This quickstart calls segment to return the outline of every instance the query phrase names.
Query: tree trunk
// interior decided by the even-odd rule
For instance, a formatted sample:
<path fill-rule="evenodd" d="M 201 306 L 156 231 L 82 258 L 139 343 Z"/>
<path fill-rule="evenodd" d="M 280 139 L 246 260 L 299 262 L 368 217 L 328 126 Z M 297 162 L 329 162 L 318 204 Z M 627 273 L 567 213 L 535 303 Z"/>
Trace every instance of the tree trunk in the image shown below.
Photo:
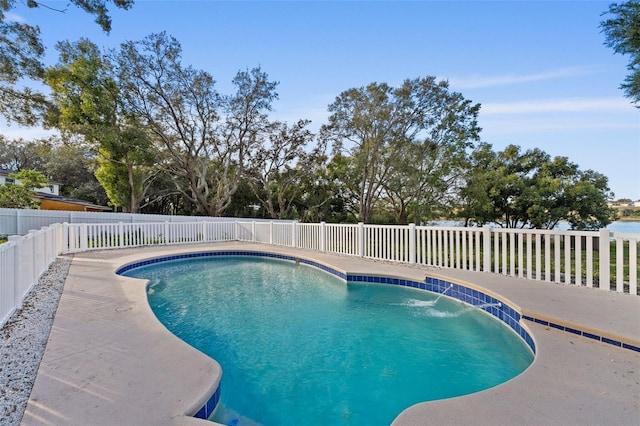
<path fill-rule="evenodd" d="M 133 165 L 131 164 L 127 155 L 125 158 L 128 174 L 128 180 L 130 191 L 130 204 L 129 209 L 130 213 L 138 213 L 139 209 L 140 200 L 136 193 L 135 183 L 134 176 Z"/>

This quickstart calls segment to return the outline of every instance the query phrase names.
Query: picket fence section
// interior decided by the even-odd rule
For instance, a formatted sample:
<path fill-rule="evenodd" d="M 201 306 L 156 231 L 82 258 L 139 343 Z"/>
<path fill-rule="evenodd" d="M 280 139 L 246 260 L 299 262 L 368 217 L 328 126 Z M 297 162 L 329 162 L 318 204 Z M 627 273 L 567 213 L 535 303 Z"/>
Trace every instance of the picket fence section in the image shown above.
<path fill-rule="evenodd" d="M 33 230 L 22 236 L 10 236 L 8 242 L 0 245 L 0 327 L 4 325 L 13 313 L 22 306 L 23 299 L 55 260 L 58 255 L 64 252 L 63 241 L 63 225 L 55 224 L 38 230 Z"/>
<path fill-rule="evenodd" d="M 404 225 L 398 226 L 354 224 L 300 223 L 293 221 L 261 221 L 241 219 L 225 219 L 194 221 L 189 222 L 179 221 L 171 222 L 65 223 L 52 225 L 22 236 L 11 236 L 8 243 L 0 245 L 0 327 L 19 306 L 25 295 L 58 254 L 155 245 L 186 244 L 226 241 L 245 241 L 402 263 L 493 273 L 526 279 L 598 288 L 602 290 L 638 295 L 638 245 L 640 234 L 612 233 L 605 229 L 598 231 L 574 231 L 452 227 Z"/>
<path fill-rule="evenodd" d="M 230 219 L 226 221 L 96 224 L 63 224 L 67 238 L 65 248 L 69 252 L 163 244 L 181 244 L 222 241 L 245 241 L 389 261 L 463 270 L 489 272 L 534 280 L 587 286 L 627 293 L 638 294 L 638 234 L 612 233 L 605 229 L 598 231 L 572 231 L 458 227 L 418 226 L 411 224 L 403 226 L 352 224 L 313 224 L 284 221 L 260 221 Z"/>

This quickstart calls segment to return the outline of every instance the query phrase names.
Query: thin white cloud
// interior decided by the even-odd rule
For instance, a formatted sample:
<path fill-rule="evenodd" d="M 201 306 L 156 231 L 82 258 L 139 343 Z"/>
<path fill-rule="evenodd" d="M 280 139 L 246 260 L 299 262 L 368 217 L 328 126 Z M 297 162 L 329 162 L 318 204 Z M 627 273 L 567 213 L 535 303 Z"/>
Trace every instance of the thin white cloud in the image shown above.
<path fill-rule="evenodd" d="M 5 12 L 4 15 L 5 21 L 10 22 L 26 23 L 26 19 L 19 15 L 11 12 Z"/>
<path fill-rule="evenodd" d="M 527 101 L 504 103 L 488 103 L 482 104 L 481 111 L 482 116 L 502 114 L 523 114 L 546 113 L 571 112 L 585 112 L 589 111 L 606 112 L 630 112 L 636 109 L 628 100 L 621 98 L 568 98 L 566 99 L 558 99 Z"/>
<path fill-rule="evenodd" d="M 586 120 L 562 120 L 542 119 L 540 120 L 485 120 L 480 123 L 483 135 L 490 135 L 490 136 L 514 134 L 518 135 L 527 134 L 532 134 L 565 132 L 591 132 L 614 131 L 621 132 L 637 130 L 640 123 L 624 122 L 609 120 L 597 122 Z"/>
<path fill-rule="evenodd" d="M 566 67 L 562 68 L 529 74 L 508 74 L 496 76 L 486 76 L 474 75 L 466 77 L 456 78 L 451 78 L 449 81 L 452 87 L 456 89 L 470 89 L 491 87 L 518 84 L 532 82 L 568 78 L 590 74 L 596 72 L 595 67 Z"/>

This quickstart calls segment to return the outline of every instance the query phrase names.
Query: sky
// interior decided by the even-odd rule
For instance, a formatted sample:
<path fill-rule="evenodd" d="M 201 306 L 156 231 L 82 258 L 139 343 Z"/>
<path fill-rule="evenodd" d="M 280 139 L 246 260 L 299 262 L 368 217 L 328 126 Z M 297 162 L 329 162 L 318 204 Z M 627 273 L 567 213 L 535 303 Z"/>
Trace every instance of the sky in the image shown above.
<path fill-rule="evenodd" d="M 9 17 L 39 26 L 46 49 L 45 64 L 54 65 L 57 61 L 56 42 L 87 37 L 102 48 L 117 48 L 123 41 L 140 40 L 150 34 L 165 31 L 182 43 L 182 63 L 209 72 L 216 80 L 219 93 L 232 94 L 232 79 L 238 71 L 260 66 L 272 80 L 280 81 L 272 118 L 293 122 L 303 118 L 312 120 L 311 130 L 317 130 L 328 118 L 327 106 L 343 91 L 377 82 L 396 86 L 406 79 L 430 76 L 449 81 L 451 90 L 482 106 L 478 117 L 482 141 L 491 144 L 496 152 L 513 143 L 524 150 L 538 148 L 553 156 L 566 156 L 583 170 L 591 169 L 606 175 L 616 198 L 640 199 L 640 112 L 618 88 L 628 74 L 626 66 L 630 59 L 605 46 L 600 26 L 610 2 L 594 1 L 201 1 L 137 0 L 128 12 L 111 7 L 113 22 L 111 34 L 104 34 L 90 16 L 64 1 L 44 0 L 46 5 L 66 12 L 20 7 L 13 9 Z M 27 129 L 0 124 L 0 133 L 10 137 L 34 138 L 44 134 L 40 128 Z"/>

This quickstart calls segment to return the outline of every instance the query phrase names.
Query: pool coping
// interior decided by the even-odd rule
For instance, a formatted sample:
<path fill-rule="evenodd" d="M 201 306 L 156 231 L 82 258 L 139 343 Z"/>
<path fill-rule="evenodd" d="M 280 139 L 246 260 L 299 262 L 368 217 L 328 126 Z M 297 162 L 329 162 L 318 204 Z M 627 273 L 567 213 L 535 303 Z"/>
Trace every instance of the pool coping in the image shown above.
<path fill-rule="evenodd" d="M 599 418 L 611 420 L 611 413 L 592 412 L 599 404 L 590 403 L 593 395 L 576 393 L 575 389 L 563 389 L 563 371 L 556 371 L 566 357 L 567 350 L 580 346 L 583 354 L 591 354 L 595 359 L 616 357 L 616 367 L 627 368 L 627 378 L 621 382 L 598 379 L 596 389 L 606 385 L 609 394 L 621 396 L 596 398 L 610 407 L 617 402 L 628 409 L 613 410 L 619 424 L 631 424 L 640 418 L 638 403 L 627 397 L 640 395 L 639 370 L 628 372 L 640 363 L 640 353 L 593 340 L 590 334 L 640 347 L 640 332 L 630 332 L 612 321 L 599 327 L 574 321 L 572 310 L 570 301 L 565 300 L 562 315 L 546 310 L 515 292 L 497 291 L 485 282 L 491 274 L 474 273 L 470 275 L 448 270 L 437 270 L 260 244 L 232 242 L 184 246 L 173 246 L 80 253 L 75 255 L 44 357 L 23 420 L 23 424 L 57 424 L 61 413 L 79 423 L 112 424 L 115 419 L 127 420 L 124 424 L 194 424 L 200 420 L 191 417 L 215 401 L 220 373 L 217 363 L 179 340 L 159 324 L 146 302 L 145 285 L 135 286 L 130 283 L 140 280 L 116 276 L 114 271 L 139 260 L 179 253 L 233 250 L 272 253 L 308 260 L 351 276 L 377 276 L 419 282 L 429 276 L 465 287 L 479 289 L 519 311 L 523 327 L 531 333 L 537 349 L 535 362 L 521 375 L 504 384 L 491 389 L 462 397 L 419 404 L 402 412 L 393 424 L 404 425 L 432 423 L 436 418 L 452 425 L 463 407 L 479 406 L 472 412 L 475 417 L 481 413 L 496 414 L 506 425 L 511 415 L 523 422 L 521 407 L 532 406 L 538 417 L 554 413 L 545 423 L 558 424 L 583 418 L 592 424 Z M 120 379 L 100 374 L 108 347 L 96 344 L 90 347 L 81 339 L 96 341 L 100 333 L 107 333 L 113 343 L 117 341 L 127 356 L 118 358 Z M 529 383 L 539 383 L 544 377 L 555 382 L 553 393 L 576 401 L 573 406 L 565 401 L 544 402 L 539 408 L 529 400 L 535 396 Z M 132 393 L 117 404 L 109 403 L 85 390 L 91 387 L 117 387 L 124 385 L 118 392 Z M 627 300 L 614 297 L 618 303 L 613 307 L 599 306 L 597 316 L 608 315 L 619 316 L 621 305 L 640 308 L 639 298 L 627 295 Z M 532 283 L 524 280 L 500 277 L 497 289 L 507 281 L 516 289 L 531 288 Z M 163 349 L 170 348 L 165 359 L 154 359 L 148 353 L 161 342 Z M 604 299 L 612 296 L 599 290 L 575 288 L 578 292 L 589 292 L 588 298 Z M 158 387 L 168 380 L 174 384 L 180 399 Z M 551 324 L 582 331 L 580 335 L 560 331 Z M 91 322 L 78 315 L 96 316 L 95 327 L 89 327 Z M 82 311 L 84 300 L 77 296 L 90 296 L 91 303 Z M 597 367 L 604 375 L 612 360 Z M 167 372 L 167 365 L 171 366 L 171 377 L 160 381 Z M 125 327 L 121 322 L 131 322 L 140 327 Z M 131 334 L 143 331 L 140 342 Z M 588 384 L 592 378 L 587 375 L 581 379 Z M 505 405 L 505 398 L 518 400 Z M 107 384 L 95 383 L 98 377 Z M 93 377 L 93 383 L 87 383 L 87 377 Z M 90 359 L 97 354 L 100 362 Z M 137 378 L 133 387 L 131 374 Z M 539 299 L 539 292 L 530 292 Z M 459 423 L 472 420 L 469 416 Z"/>

